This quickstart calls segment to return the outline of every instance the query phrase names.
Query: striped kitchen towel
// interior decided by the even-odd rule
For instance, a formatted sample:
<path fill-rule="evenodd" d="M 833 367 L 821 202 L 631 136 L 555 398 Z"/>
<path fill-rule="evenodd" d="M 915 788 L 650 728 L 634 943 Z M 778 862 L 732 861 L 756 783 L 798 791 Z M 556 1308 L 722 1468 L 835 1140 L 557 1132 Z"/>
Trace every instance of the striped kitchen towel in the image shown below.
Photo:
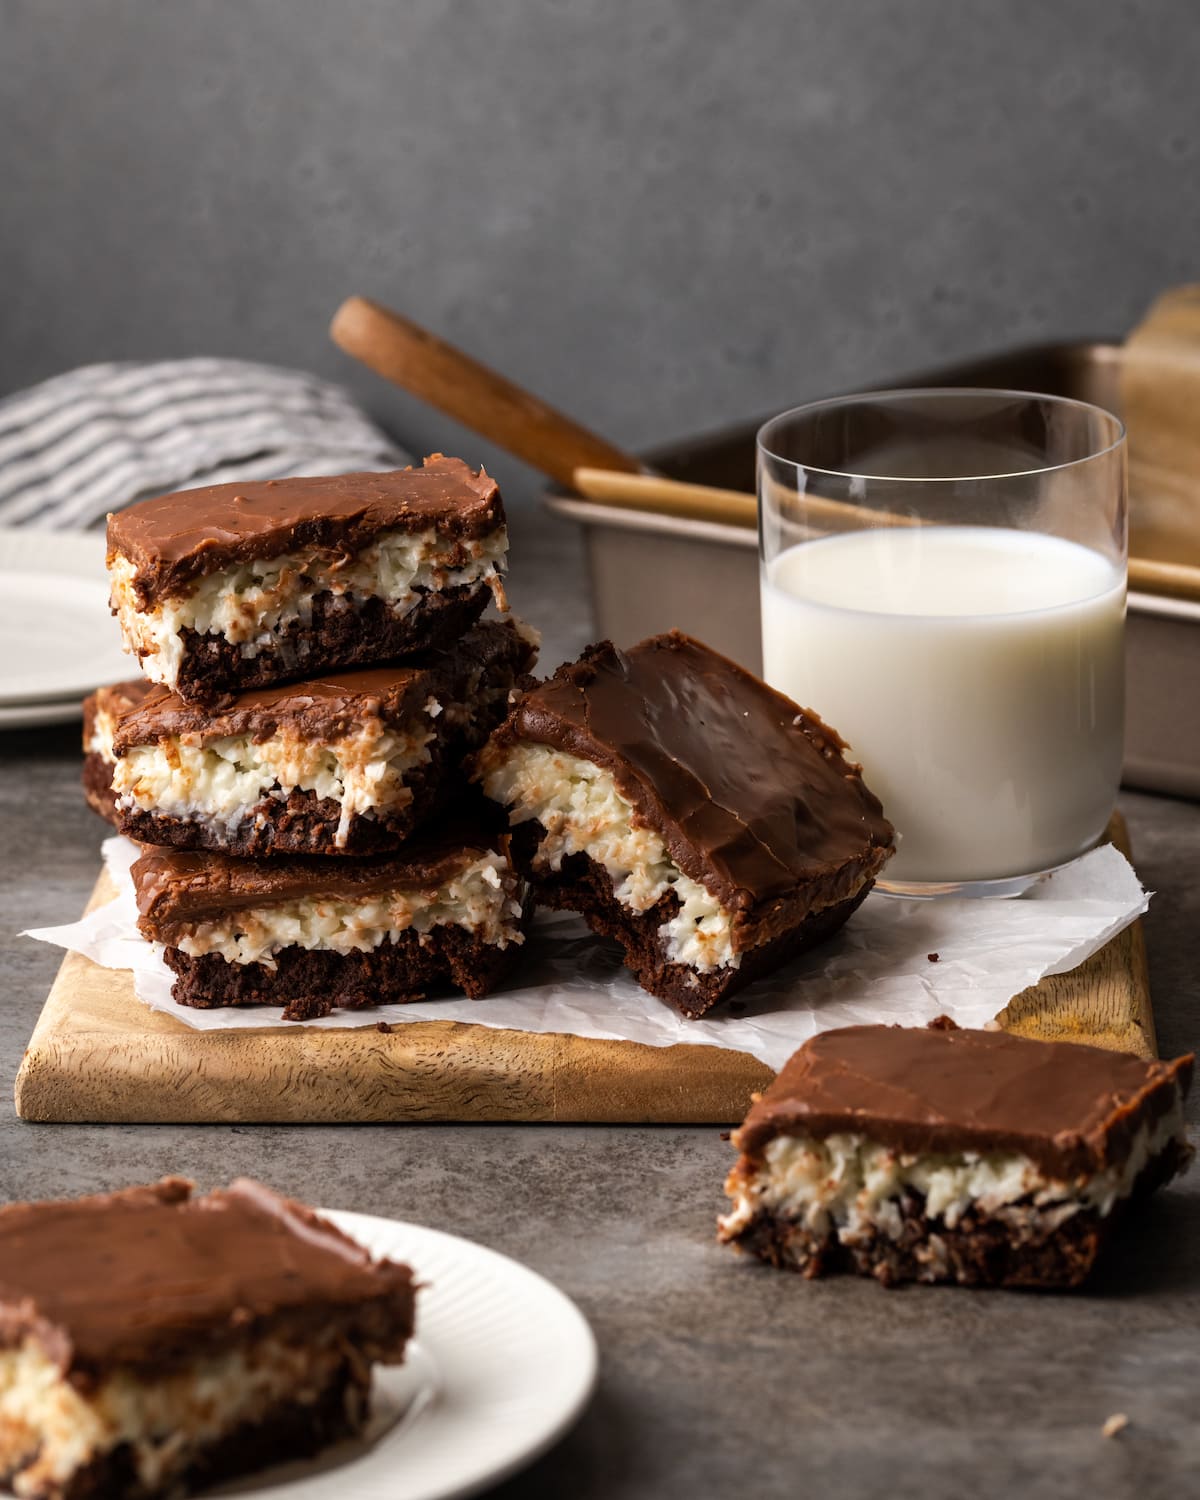
<path fill-rule="evenodd" d="M 395 468 L 410 461 L 359 409 L 345 390 L 304 373 L 249 362 L 205 357 L 147 363 L 104 363 L 74 370 L 0 401 L 0 525 L 30 524 L 45 528 L 83 528 L 102 521 L 107 513 L 148 495 L 227 481 Z"/>

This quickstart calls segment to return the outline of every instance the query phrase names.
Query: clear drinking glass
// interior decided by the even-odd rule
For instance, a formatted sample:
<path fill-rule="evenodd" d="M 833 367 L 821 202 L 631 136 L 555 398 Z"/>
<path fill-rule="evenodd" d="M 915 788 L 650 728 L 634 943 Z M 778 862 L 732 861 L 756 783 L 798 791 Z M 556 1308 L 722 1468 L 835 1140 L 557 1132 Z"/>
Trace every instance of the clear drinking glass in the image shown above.
<path fill-rule="evenodd" d="M 1101 839 L 1112 811 L 1122 766 L 1127 528 L 1124 429 L 1114 415 L 1082 402 L 1019 392 L 928 388 L 833 399 L 798 408 L 769 421 L 757 435 L 764 673 L 771 684 L 816 713 L 843 736 L 899 833 L 898 849 L 878 885 L 905 895 L 1015 895 Z"/>

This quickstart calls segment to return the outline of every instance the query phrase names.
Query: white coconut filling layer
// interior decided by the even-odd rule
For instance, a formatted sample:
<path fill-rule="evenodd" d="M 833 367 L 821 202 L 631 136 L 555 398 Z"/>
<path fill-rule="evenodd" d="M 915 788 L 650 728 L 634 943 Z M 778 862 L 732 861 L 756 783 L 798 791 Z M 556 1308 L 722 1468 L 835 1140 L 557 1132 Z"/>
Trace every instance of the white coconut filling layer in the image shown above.
<path fill-rule="evenodd" d="M 952 1230 L 968 1209 L 1018 1225 L 1032 1220 L 1049 1230 L 1081 1210 L 1094 1210 L 1104 1217 L 1131 1192 L 1144 1167 L 1184 1133 L 1181 1098 L 1169 1112 L 1151 1125 L 1141 1125 L 1124 1162 L 1071 1182 L 1050 1178 L 1029 1158 L 1019 1153 L 914 1155 L 897 1152 L 859 1134 L 835 1134 L 820 1140 L 801 1136 L 780 1136 L 770 1141 L 764 1152 L 765 1164 L 748 1180 L 735 1169 L 728 1184 L 735 1206 L 720 1222 L 725 1237 L 737 1236 L 763 1212 L 789 1219 L 822 1238 L 832 1230 L 845 1245 L 880 1233 L 897 1240 L 904 1229 L 903 1198 L 912 1191 L 923 1195 L 925 1215 Z"/>
<path fill-rule="evenodd" d="M 0 1454 L 6 1467 L 16 1470 L 10 1482 L 16 1496 L 33 1496 L 65 1484 L 75 1472 L 119 1446 L 128 1443 L 139 1482 L 149 1490 L 185 1470 L 199 1453 L 242 1424 L 260 1421 L 282 1403 L 313 1400 L 327 1387 L 346 1358 L 344 1349 L 333 1339 L 305 1349 L 267 1338 L 229 1352 L 197 1359 L 186 1368 L 142 1380 L 129 1371 L 117 1371 L 86 1392 L 73 1386 L 36 1343 L 0 1351 Z"/>
<path fill-rule="evenodd" d="M 590 761 L 545 746 L 519 743 L 496 757 L 485 751 L 481 759 L 483 788 L 490 799 L 508 806 L 512 823 L 536 820 L 547 832 L 534 857 L 534 868 L 558 873 L 566 856 L 583 853 L 606 869 L 618 901 L 639 914 L 649 909 L 671 891 L 681 904 L 678 913 L 658 929 L 670 960 L 703 971 L 740 966 L 741 956 L 732 946 L 732 917 L 715 896 L 677 867 L 656 831 L 637 824 L 633 806 L 620 794 L 611 775 Z"/>
<path fill-rule="evenodd" d="M 254 812 L 266 797 L 285 800 L 294 789 L 341 804 L 335 843 L 344 848 L 352 818 L 397 810 L 412 801 L 412 792 L 405 782 L 406 773 L 430 761 L 434 719 L 443 709 L 431 698 L 426 706 L 428 725 L 399 734 L 375 718 L 367 720 L 355 733 L 324 745 L 286 733 L 260 743 L 247 736 L 230 736 L 202 744 L 196 736 L 178 736 L 162 742 L 132 747 L 116 763 L 112 780 L 119 807 L 137 809 L 187 821 L 200 820 L 223 825 L 230 835 L 249 818 L 265 819 L 266 811 Z"/>
<path fill-rule="evenodd" d="M 126 650 L 138 656 L 145 676 L 174 689 L 183 655 L 182 631 L 188 628 L 202 635 L 215 635 L 240 647 L 243 657 L 254 658 L 264 646 L 287 649 L 286 633 L 293 621 L 309 622 L 315 597 L 328 592 L 359 605 L 368 598 L 381 597 L 398 618 L 412 610 L 424 593 L 486 582 L 503 608 L 504 598 L 500 573 L 507 550 L 507 532 L 501 527 L 479 538 L 445 540 L 434 527 L 418 532 L 388 532 L 358 553 L 347 555 L 310 551 L 248 561 L 198 579 L 184 594 L 158 601 L 150 611 L 140 608 L 134 588 L 135 565 L 120 553 L 110 562 L 111 602 L 122 630 Z"/>
<path fill-rule="evenodd" d="M 500 855 L 490 852 L 470 864 L 439 889 L 397 889 L 357 900 L 350 898 L 305 898 L 231 911 L 214 920 L 192 924 L 168 940 L 191 958 L 216 952 L 229 963 L 260 963 L 273 970 L 278 952 L 292 946 L 345 953 L 373 950 L 412 929 L 423 936 L 439 925 L 461 926 L 494 947 L 522 943 L 521 903 L 512 887 L 507 865 Z"/>
<path fill-rule="evenodd" d="M 98 708 L 93 717 L 91 733 L 86 746 L 86 752 L 100 755 L 107 762 L 112 763 L 114 759 L 113 741 L 117 726 L 116 717 L 110 709 Z"/>

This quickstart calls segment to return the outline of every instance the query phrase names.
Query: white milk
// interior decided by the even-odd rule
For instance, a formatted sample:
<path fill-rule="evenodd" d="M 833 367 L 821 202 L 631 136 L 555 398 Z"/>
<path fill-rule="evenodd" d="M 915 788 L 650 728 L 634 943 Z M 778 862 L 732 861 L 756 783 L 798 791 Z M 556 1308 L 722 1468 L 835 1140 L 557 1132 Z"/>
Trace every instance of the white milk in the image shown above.
<path fill-rule="evenodd" d="M 1124 578 L 1112 561 L 1081 545 L 1046 535 L 988 527 L 923 526 L 870 529 L 793 546 L 772 562 L 762 590 L 765 677 L 771 684 L 819 714 L 846 739 L 902 839 L 884 878 L 906 882 L 962 882 L 1028 874 L 1058 865 L 1084 850 L 1103 830 L 1111 812 L 1122 763 Z"/>

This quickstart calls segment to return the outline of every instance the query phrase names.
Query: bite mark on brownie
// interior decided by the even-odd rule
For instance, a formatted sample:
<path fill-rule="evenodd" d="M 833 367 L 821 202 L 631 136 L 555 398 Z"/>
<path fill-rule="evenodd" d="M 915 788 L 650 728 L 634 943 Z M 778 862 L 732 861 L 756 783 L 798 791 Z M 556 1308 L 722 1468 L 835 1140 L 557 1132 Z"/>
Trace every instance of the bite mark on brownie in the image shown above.
<path fill-rule="evenodd" d="M 739 966 L 743 955 L 734 948 L 733 924 L 737 915 L 724 907 L 716 896 L 686 874 L 673 862 L 659 834 L 640 822 L 632 805 L 620 794 L 611 775 L 591 761 L 543 745 L 516 744 L 500 757 L 485 753 L 481 759 L 483 788 L 490 799 L 509 808 L 513 826 L 537 825 L 521 843 L 530 877 L 541 880 L 562 874 L 564 860 L 581 855 L 608 874 L 608 902 L 616 902 L 635 915 L 658 911 L 661 962 L 689 966 L 700 973 Z M 565 902 L 566 881 L 558 884 Z"/>
<path fill-rule="evenodd" d="M 530 881 L 539 905 L 579 913 L 595 934 L 616 940 L 622 948 L 625 963 L 644 990 L 674 1005 L 687 1019 L 697 1019 L 762 976 L 778 969 L 833 934 L 848 920 L 870 891 L 865 884 L 855 896 L 814 913 L 791 928 L 737 955 L 738 963 L 702 970 L 670 958 L 664 935 L 678 915 L 678 896 L 670 889 L 646 912 L 636 912 L 614 896 L 612 879 L 605 867 L 583 854 L 565 856 L 558 872 L 537 871 L 532 857 L 540 832 L 540 825 L 525 823 L 513 830 L 512 853 L 518 868 Z"/>

